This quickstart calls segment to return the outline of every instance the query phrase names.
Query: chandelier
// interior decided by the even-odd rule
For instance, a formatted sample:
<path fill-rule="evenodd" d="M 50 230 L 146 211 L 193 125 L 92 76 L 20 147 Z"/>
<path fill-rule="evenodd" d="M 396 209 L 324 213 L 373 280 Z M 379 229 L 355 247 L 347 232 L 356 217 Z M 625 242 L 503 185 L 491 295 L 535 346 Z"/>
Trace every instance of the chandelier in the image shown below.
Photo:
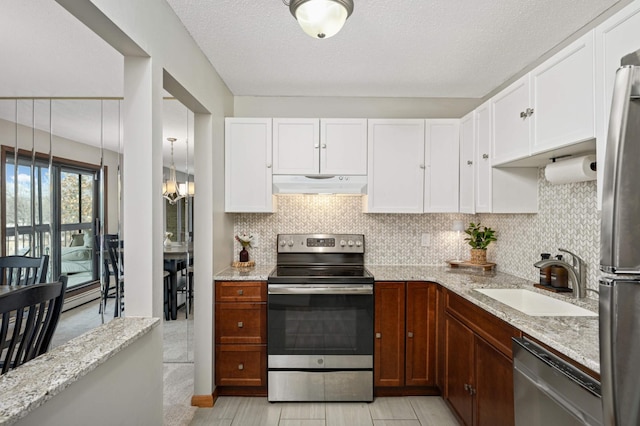
<path fill-rule="evenodd" d="M 289 0 L 289 2 L 283 0 L 284 4 L 288 6 L 292 15 L 294 16 L 305 33 L 315 38 L 322 39 L 331 37 L 339 32 L 343 26 L 347 18 L 352 14 L 354 7 L 353 0 Z"/>
<path fill-rule="evenodd" d="M 194 182 L 189 181 L 185 183 L 177 183 L 176 170 L 174 162 L 174 142 L 178 139 L 174 138 L 166 138 L 171 144 L 171 163 L 169 169 L 169 177 L 163 184 L 163 197 L 168 200 L 171 205 L 176 204 L 179 200 L 189 196 L 193 196 L 195 192 Z"/>

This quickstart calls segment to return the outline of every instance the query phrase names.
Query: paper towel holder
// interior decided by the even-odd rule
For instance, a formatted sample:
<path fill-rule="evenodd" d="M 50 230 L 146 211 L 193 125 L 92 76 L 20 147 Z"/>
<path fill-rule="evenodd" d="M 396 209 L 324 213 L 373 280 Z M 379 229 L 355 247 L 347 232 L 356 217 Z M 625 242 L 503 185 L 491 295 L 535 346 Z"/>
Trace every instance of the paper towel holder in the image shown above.
<path fill-rule="evenodd" d="M 545 168 L 545 177 L 548 182 L 552 184 L 560 184 L 580 182 L 596 180 L 597 176 L 596 174 L 597 168 L 596 156 L 593 154 L 587 154 L 585 155 L 575 156 L 567 155 L 559 156 L 554 158 L 550 158 L 551 162 Z M 555 161 L 562 158 L 562 161 Z"/>
<path fill-rule="evenodd" d="M 552 157 L 548 159 L 551 160 L 552 163 L 554 163 L 558 160 L 567 158 L 572 157 L 574 156 L 570 154 L 565 154 L 567 155 L 561 155 L 556 157 Z M 592 161 L 589 166 L 592 171 L 597 171 L 597 161 Z"/>

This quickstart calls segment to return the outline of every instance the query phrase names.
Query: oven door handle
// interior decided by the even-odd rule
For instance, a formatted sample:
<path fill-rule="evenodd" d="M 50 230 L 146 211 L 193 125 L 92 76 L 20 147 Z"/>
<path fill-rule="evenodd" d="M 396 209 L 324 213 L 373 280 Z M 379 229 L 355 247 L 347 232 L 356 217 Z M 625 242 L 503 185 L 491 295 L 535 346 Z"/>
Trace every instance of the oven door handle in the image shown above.
<path fill-rule="evenodd" d="M 324 294 L 329 295 L 336 294 L 359 295 L 373 295 L 373 286 L 341 286 L 337 287 L 321 286 L 301 286 L 279 285 L 268 285 L 268 294 L 289 295 L 299 295 L 304 294 L 315 295 Z"/>

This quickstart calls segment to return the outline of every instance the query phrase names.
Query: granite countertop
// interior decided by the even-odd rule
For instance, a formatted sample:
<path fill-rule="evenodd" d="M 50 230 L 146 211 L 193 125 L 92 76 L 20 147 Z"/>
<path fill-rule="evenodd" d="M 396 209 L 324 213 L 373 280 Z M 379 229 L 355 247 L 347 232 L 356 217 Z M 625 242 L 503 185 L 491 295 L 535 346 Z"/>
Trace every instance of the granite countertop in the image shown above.
<path fill-rule="evenodd" d="M 159 324 L 160 320 L 156 318 L 116 318 L 108 323 L 90 331 L 0 376 L 0 425 L 9 425 L 13 424 L 77 381 Z"/>
<path fill-rule="evenodd" d="M 599 317 L 540 317 L 527 315 L 474 290 L 485 288 L 523 288 L 572 303 L 598 313 L 598 301 L 593 299 L 576 300 L 571 296 L 554 293 L 533 287 L 533 282 L 504 273 L 484 274 L 471 272 L 465 269 L 455 270 L 442 266 L 415 266 L 371 265 L 366 268 L 372 273 L 376 281 L 427 281 L 436 282 L 522 331 L 599 374 L 600 369 L 599 356 Z M 227 268 L 215 276 L 214 280 L 246 280 L 265 281 L 275 265 L 266 265 L 245 269 Z"/>

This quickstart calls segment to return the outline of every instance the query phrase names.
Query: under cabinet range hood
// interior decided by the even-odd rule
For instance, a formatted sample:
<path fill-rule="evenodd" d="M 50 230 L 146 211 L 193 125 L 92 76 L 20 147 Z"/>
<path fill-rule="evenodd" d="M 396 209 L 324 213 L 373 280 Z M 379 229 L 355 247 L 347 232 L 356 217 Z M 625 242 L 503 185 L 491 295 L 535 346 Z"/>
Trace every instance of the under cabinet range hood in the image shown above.
<path fill-rule="evenodd" d="M 310 176 L 288 175 L 273 175 L 272 180 L 274 194 L 349 194 L 362 195 L 367 193 L 367 176 Z"/>

